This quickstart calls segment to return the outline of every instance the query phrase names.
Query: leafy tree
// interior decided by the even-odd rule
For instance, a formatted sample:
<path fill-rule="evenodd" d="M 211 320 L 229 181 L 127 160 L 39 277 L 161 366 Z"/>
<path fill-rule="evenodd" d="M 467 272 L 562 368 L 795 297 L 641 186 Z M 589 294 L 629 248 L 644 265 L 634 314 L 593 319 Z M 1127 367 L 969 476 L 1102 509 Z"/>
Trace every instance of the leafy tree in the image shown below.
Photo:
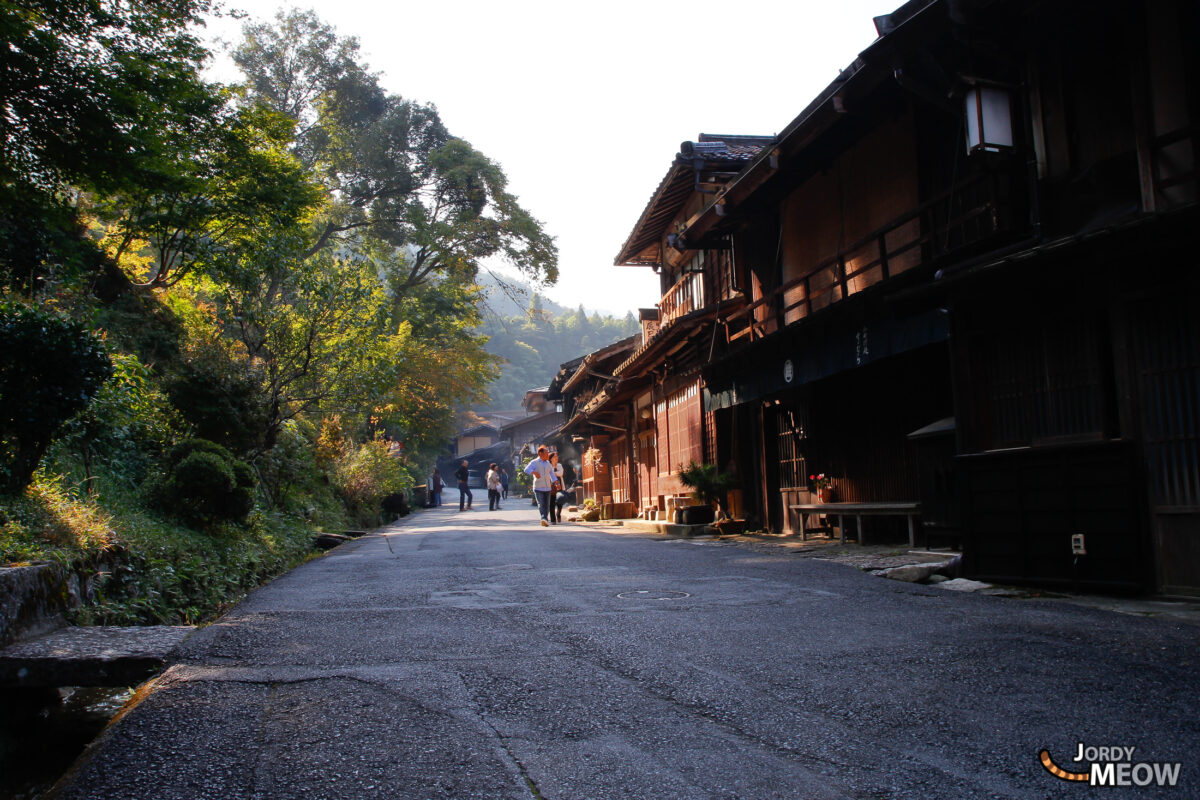
<path fill-rule="evenodd" d="M 0 308 L 0 492 L 17 492 L 27 486 L 59 427 L 88 405 L 113 371 L 112 363 L 101 342 L 78 322 L 64 319 L 50 312 L 21 305 L 9 304 Z"/>
<path fill-rule="evenodd" d="M 0 107 L 0 270 L 6 280 L 33 289 L 37 279 L 56 269 L 97 264 L 96 251 L 82 235 L 75 208 L 77 189 L 104 193 L 139 184 L 160 153 L 170 153 L 173 137 L 213 111 L 213 94 L 198 76 L 205 52 L 190 29 L 209 8 L 208 0 L 54 0 L 0 3 Z"/>
<path fill-rule="evenodd" d="M 390 341 L 393 348 L 387 361 L 391 369 L 386 391 L 379 397 L 373 410 L 388 433 L 405 444 L 408 461 L 415 464 L 427 463 L 440 455 L 445 441 L 455 430 L 458 411 L 468 405 L 485 403 L 487 385 L 498 374 L 500 361 L 486 351 L 486 338 L 473 330 L 479 325 L 478 287 L 468 280 L 451 278 L 415 288 L 396 302 L 393 323 L 396 336 Z"/>
<path fill-rule="evenodd" d="M 247 96 L 295 119 L 298 131 L 294 151 L 304 164 L 314 170 L 337 200 L 320 222 L 310 254 L 329 247 L 353 245 L 368 236 L 394 247 L 392 289 L 402 292 L 452 271 L 465 268 L 474 271 L 481 259 L 501 255 L 529 278 L 553 282 L 557 277 L 557 250 L 552 240 L 506 189 L 506 178 L 499 167 L 461 139 L 450 136 L 433 106 L 419 104 L 385 92 L 374 75 L 360 63 L 357 40 L 340 38 L 311 12 L 292 11 L 278 14 L 275 25 L 249 25 L 234 58 L 247 77 Z"/>
<path fill-rule="evenodd" d="M 382 288 L 367 263 L 324 254 L 299 260 L 285 252 L 278 263 L 261 248 L 248 255 L 239 280 L 223 284 L 207 284 L 203 291 L 214 299 L 225 330 L 239 341 L 249 362 L 261 371 L 265 426 L 260 453 L 274 446 L 281 424 L 302 414 L 321 409 L 361 408 L 380 392 L 388 376 L 386 359 L 389 345 Z"/>
<path fill-rule="evenodd" d="M 219 279 L 233 279 L 240 252 L 260 246 L 265 231 L 275 247 L 291 238 L 294 248 L 302 247 L 310 214 L 323 202 L 323 190 L 288 150 L 293 138 L 294 121 L 259 104 L 235 108 L 214 109 L 211 115 L 177 137 L 173 151 L 157 159 L 157 168 L 134 186 L 112 194 L 94 206 L 96 214 L 106 224 L 103 245 L 133 283 L 149 289 L 173 286 L 194 269 Z"/>
<path fill-rule="evenodd" d="M 193 428 L 196 436 L 215 442 L 242 456 L 262 452 L 269 423 L 263 388 L 263 367 L 232 351 L 231 343 L 216 331 L 193 331 L 181 356 L 165 369 L 161 383 L 172 405 Z"/>
<path fill-rule="evenodd" d="M 380 500 L 388 495 L 409 488 L 413 482 L 400 460 L 389 454 L 387 444 L 381 440 L 375 439 L 349 449 L 336 464 L 333 475 L 334 486 L 344 499 L 347 506 L 358 522 L 368 525 L 379 524 Z"/>

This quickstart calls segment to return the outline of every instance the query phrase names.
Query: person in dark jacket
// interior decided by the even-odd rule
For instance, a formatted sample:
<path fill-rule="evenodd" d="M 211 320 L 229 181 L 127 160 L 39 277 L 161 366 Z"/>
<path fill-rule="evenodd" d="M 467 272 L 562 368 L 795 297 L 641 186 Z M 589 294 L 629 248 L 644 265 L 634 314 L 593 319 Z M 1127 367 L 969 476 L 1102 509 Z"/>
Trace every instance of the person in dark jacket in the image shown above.
<path fill-rule="evenodd" d="M 457 480 L 460 493 L 460 512 L 471 508 L 472 494 L 468 485 L 469 477 L 468 460 L 463 460 L 460 466 L 454 473 Z"/>

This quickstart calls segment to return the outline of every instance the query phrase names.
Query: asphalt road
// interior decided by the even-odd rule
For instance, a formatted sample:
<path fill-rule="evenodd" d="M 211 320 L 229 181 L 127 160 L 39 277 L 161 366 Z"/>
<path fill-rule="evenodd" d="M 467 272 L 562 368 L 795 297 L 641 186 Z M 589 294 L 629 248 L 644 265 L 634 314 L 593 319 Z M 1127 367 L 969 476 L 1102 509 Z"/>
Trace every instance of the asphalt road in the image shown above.
<path fill-rule="evenodd" d="M 1200 696 L 1197 692 L 1200 627 L 1062 604 L 955 593 L 877 578 L 843 565 L 791 556 L 784 549 L 562 526 L 543 530 L 528 505 L 512 502 L 503 512 L 429 510 L 328 553 L 270 584 L 187 641 L 183 655 L 123 718 L 112 725 L 58 788 L 61 798 L 546 798 L 975 798 L 1200 797 Z M 1067 770 L 1088 770 L 1072 760 L 1080 744 L 1136 748 L 1132 762 L 1183 762 L 1177 787 L 1099 788 L 1057 779 L 1037 762 L 1043 747 Z"/>

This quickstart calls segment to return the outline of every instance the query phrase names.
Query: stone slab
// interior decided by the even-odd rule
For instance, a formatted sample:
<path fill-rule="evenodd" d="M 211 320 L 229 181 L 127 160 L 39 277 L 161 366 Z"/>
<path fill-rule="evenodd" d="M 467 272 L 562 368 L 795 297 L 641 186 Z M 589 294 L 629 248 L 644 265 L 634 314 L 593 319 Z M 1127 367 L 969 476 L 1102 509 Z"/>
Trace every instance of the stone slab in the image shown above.
<path fill-rule="evenodd" d="M 48 634 L 18 642 L 0 651 L 0 687 L 131 686 L 142 682 L 164 668 L 172 654 L 195 628 L 188 626 L 111 627 L 80 627 L 65 628 Z"/>
<path fill-rule="evenodd" d="M 964 578 L 959 578 L 935 584 L 938 588 L 951 591 L 970 592 L 976 592 L 992 588 L 990 584 Z"/>
<path fill-rule="evenodd" d="M 915 583 L 923 581 L 949 567 L 951 561 L 933 563 L 915 564 L 910 564 L 884 569 L 879 574 L 889 579 Z"/>

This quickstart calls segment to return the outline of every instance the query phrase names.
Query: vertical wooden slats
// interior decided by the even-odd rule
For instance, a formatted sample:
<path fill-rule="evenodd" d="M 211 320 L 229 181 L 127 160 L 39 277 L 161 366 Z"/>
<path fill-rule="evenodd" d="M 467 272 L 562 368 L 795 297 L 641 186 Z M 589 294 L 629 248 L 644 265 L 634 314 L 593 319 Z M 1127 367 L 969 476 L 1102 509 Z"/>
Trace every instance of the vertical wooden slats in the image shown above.
<path fill-rule="evenodd" d="M 984 377 L 993 431 L 993 441 L 983 443 L 983 449 L 1023 446 L 1050 439 L 1075 438 L 1101 438 L 1110 425 L 1105 416 L 1103 364 L 1107 358 L 1102 347 L 1101 329 L 1096 320 L 1077 319 L 1030 329 L 1011 330 L 1006 336 L 995 334 L 986 346 Z"/>
<path fill-rule="evenodd" d="M 794 490 L 807 489 L 809 484 L 807 464 L 802 449 L 802 443 L 805 433 L 802 411 L 798 408 L 780 408 L 776 414 L 779 458 L 780 458 L 779 479 L 781 490 Z"/>
<path fill-rule="evenodd" d="M 1156 304 L 1140 310 L 1133 328 L 1142 413 L 1142 425 L 1154 505 L 1176 509 L 1200 507 L 1200 321 L 1182 304 L 1164 307 Z"/>

